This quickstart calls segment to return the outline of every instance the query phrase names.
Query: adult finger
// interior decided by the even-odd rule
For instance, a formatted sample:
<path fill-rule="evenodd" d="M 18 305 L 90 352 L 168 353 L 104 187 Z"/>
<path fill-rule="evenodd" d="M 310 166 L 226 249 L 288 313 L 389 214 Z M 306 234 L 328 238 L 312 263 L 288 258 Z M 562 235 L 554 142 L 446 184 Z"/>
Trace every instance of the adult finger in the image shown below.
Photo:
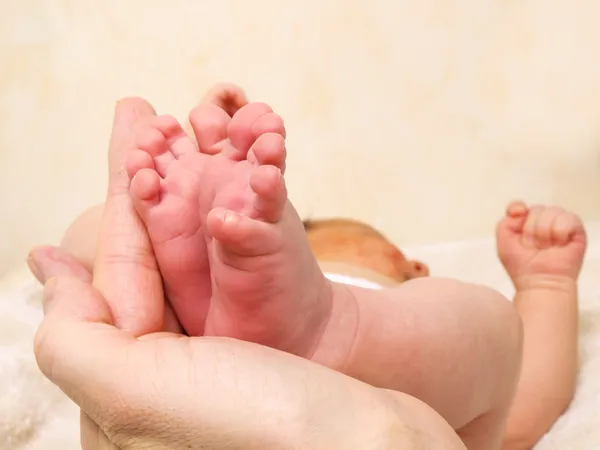
<path fill-rule="evenodd" d="M 94 285 L 109 302 L 116 326 L 128 330 L 136 336 L 161 330 L 163 325 L 164 307 L 164 299 L 161 279 L 146 229 L 135 211 L 128 191 L 129 181 L 125 168 L 127 157 L 134 148 L 134 131 L 136 123 L 155 115 L 154 110 L 145 100 L 135 98 L 121 100 L 116 107 L 108 158 L 109 166 L 109 181 L 104 213 L 101 224 L 98 248 L 94 268 Z"/>
<path fill-rule="evenodd" d="M 85 282 L 92 282 L 92 275 L 78 260 L 60 248 L 49 246 L 40 246 L 31 250 L 27 259 L 27 263 L 32 273 L 40 283 L 44 284 L 49 278 L 62 275 L 69 276 L 73 276 Z"/>
<path fill-rule="evenodd" d="M 63 249 L 50 246 L 40 246 L 31 250 L 28 257 L 27 262 L 33 275 L 43 284 L 50 278 L 58 276 L 73 276 L 85 282 L 92 283 L 92 274 L 84 267 L 83 263 L 76 259 Z M 182 334 L 183 330 L 171 306 L 166 302 L 164 309 L 163 328 L 160 330 L 172 333 Z"/>

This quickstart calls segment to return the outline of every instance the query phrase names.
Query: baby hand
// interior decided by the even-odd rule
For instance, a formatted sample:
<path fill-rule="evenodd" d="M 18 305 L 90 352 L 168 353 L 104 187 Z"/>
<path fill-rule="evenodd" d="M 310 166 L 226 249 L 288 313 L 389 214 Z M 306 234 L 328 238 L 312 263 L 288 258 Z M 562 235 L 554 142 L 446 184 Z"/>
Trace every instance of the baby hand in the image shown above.
<path fill-rule="evenodd" d="M 581 220 L 576 215 L 558 207 L 548 206 L 536 206 L 529 208 L 522 202 L 513 202 L 507 209 L 506 216 L 497 224 L 497 249 L 499 257 L 517 289 L 529 288 L 536 284 L 562 280 L 575 281 L 579 274 L 586 248 L 586 235 Z"/>

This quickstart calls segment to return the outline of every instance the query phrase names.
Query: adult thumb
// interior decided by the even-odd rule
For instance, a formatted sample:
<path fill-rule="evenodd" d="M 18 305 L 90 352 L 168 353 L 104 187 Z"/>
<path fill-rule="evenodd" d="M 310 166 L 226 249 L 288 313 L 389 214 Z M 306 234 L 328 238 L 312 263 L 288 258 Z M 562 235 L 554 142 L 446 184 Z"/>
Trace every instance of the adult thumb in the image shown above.
<path fill-rule="evenodd" d="M 59 248 L 51 246 L 40 246 L 31 250 L 27 259 L 27 263 L 32 273 L 40 283 L 45 284 L 48 279 L 57 276 L 73 276 L 85 282 L 92 283 L 92 275 L 83 265 L 80 261 L 65 251 Z"/>
<path fill-rule="evenodd" d="M 129 364 L 127 356 L 130 352 L 130 347 L 138 342 L 130 335 L 114 327 L 109 307 L 99 293 L 89 284 L 74 276 L 58 276 L 47 280 L 44 291 L 44 318 L 35 336 L 34 345 L 35 356 L 40 369 L 47 378 L 55 384 L 76 403 L 97 423 L 104 423 L 107 412 L 114 411 L 114 405 L 122 403 L 119 386 L 123 383 L 127 384 L 132 372 L 127 370 Z"/>

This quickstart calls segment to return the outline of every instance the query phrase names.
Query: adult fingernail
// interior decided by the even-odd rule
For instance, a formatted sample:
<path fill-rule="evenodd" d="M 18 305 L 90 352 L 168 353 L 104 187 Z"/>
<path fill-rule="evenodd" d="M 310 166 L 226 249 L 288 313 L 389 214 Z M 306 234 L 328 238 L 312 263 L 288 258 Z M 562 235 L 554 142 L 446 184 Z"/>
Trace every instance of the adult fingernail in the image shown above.
<path fill-rule="evenodd" d="M 240 216 L 236 213 L 233 211 L 227 210 L 223 212 L 222 218 L 224 226 L 225 225 L 232 225 L 237 224 L 240 220 Z"/>
<path fill-rule="evenodd" d="M 27 258 L 27 264 L 30 270 L 34 276 L 40 283 L 44 284 L 46 280 L 44 273 L 35 254 L 32 251 Z"/>
<path fill-rule="evenodd" d="M 45 284 L 49 278 L 60 275 L 67 276 L 74 276 L 86 281 L 90 274 L 74 262 L 70 262 L 68 255 L 64 255 L 54 247 L 39 247 L 32 250 L 28 256 L 27 263 L 31 271 L 41 284 Z"/>
<path fill-rule="evenodd" d="M 27 257 L 27 265 L 29 269 L 33 275 L 39 282 L 43 284 L 44 280 L 42 272 L 39 265 L 36 262 L 34 256 L 30 253 Z"/>

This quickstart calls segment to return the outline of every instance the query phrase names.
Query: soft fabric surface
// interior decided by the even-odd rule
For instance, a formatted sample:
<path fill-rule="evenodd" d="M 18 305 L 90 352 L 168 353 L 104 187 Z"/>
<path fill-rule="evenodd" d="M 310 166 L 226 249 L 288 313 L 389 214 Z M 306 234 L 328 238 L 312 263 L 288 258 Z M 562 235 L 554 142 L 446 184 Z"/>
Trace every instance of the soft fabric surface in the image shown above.
<path fill-rule="evenodd" d="M 0 282 L 0 449 L 29 450 L 46 450 L 50 449 L 73 450 L 80 448 L 78 431 L 79 419 L 78 409 L 59 391 L 43 378 L 36 366 L 32 352 L 32 337 L 41 317 L 40 300 L 41 288 L 23 266 L 4 277 Z M 535 450 L 595 450 L 600 448 L 600 223 L 587 224 L 590 244 L 580 283 L 581 313 L 581 369 L 577 394 L 569 410 L 555 425 Z M 489 285 L 509 296 L 513 293 L 510 283 L 496 258 L 493 239 L 445 244 L 406 249 L 406 255 L 426 262 L 434 275 L 461 279 Z"/>

